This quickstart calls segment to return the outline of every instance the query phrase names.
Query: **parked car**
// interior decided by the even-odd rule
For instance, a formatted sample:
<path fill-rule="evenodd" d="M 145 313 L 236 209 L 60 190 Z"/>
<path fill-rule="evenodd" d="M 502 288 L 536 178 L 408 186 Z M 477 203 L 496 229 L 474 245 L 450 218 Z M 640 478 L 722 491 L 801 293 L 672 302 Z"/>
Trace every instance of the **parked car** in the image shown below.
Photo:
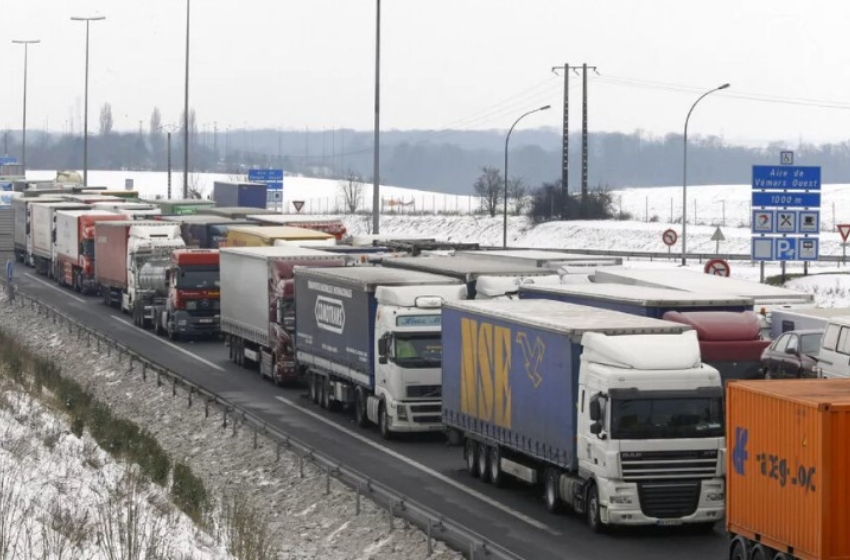
<path fill-rule="evenodd" d="M 761 359 L 763 372 L 766 378 L 771 379 L 817 377 L 815 370 L 824 330 L 799 330 L 797 331 L 788 331 L 779 336 L 774 342 L 763 351 Z"/>

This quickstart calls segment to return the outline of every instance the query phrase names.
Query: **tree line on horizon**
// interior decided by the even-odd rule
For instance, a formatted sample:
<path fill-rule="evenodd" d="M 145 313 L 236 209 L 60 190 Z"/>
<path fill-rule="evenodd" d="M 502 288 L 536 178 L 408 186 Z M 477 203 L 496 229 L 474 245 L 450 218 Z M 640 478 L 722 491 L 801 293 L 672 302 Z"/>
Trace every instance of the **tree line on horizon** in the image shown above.
<path fill-rule="evenodd" d="M 193 110 L 190 114 L 190 171 L 244 174 L 250 168 L 266 167 L 283 168 L 285 173 L 339 179 L 354 174 L 363 177 L 373 176 L 372 133 L 342 129 L 332 131 L 232 130 L 201 123 Z M 451 194 L 471 194 L 483 168 L 504 169 L 504 131 L 392 131 L 381 132 L 381 183 Z M 638 131 L 631 133 L 590 133 L 588 149 L 588 188 L 614 188 L 682 185 L 683 142 L 680 134 L 652 137 Z M 89 168 L 164 171 L 168 168 L 167 130 L 171 130 L 171 170 L 181 172 L 183 163 L 183 115 L 174 126 L 163 125 L 161 112 L 154 108 L 147 125 L 134 132 L 114 131 L 111 104 L 101 106 L 98 121 L 89 125 Z M 752 165 L 779 164 L 779 151 L 790 148 L 781 142 L 757 148 L 727 144 L 717 136 L 688 138 L 688 184 L 692 186 L 714 184 L 749 184 Z M 511 137 L 510 163 L 511 179 L 520 179 L 526 188 L 535 189 L 561 178 L 561 135 L 550 129 L 517 130 Z M 30 169 L 82 169 L 83 135 L 28 130 L 27 162 Z M 805 144 L 794 147 L 797 165 L 821 165 L 824 184 L 850 182 L 850 141 L 830 144 Z M 577 133 L 570 138 L 569 193 L 581 191 L 581 138 Z M 20 130 L 7 130 L 2 137 L 5 154 L 20 157 Z"/>

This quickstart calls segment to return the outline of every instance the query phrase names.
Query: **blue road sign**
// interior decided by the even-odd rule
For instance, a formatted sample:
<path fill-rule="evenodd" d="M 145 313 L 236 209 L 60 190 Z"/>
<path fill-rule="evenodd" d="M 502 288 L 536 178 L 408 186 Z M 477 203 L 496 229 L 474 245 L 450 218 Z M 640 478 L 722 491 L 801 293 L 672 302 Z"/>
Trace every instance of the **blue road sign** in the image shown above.
<path fill-rule="evenodd" d="M 283 176 L 283 169 L 250 169 L 248 175 L 248 180 L 251 182 L 260 182 L 264 183 L 275 182 L 279 182 L 282 186 Z"/>
<path fill-rule="evenodd" d="M 819 252 L 819 239 L 814 237 L 753 237 L 751 256 L 754 261 L 817 261 Z"/>
<path fill-rule="evenodd" d="M 0 165 L 13 165 L 18 163 L 18 161 L 16 157 L 8 156 L 0 156 Z"/>
<path fill-rule="evenodd" d="M 7 282 L 11 284 L 13 280 L 13 274 L 14 266 L 13 262 L 10 258 L 6 263 L 6 274 Z"/>
<path fill-rule="evenodd" d="M 267 190 L 271 191 L 275 190 L 280 191 L 282 191 L 283 187 L 283 182 L 281 181 L 270 181 L 265 183 L 267 186 Z"/>
<path fill-rule="evenodd" d="M 821 194 L 818 192 L 814 193 L 798 192 L 766 192 L 752 191 L 752 207 L 772 207 L 795 208 L 816 208 L 821 206 Z"/>
<path fill-rule="evenodd" d="M 821 190 L 821 168 L 817 166 L 785 166 L 753 166 L 752 181 L 752 189 L 781 190 Z"/>

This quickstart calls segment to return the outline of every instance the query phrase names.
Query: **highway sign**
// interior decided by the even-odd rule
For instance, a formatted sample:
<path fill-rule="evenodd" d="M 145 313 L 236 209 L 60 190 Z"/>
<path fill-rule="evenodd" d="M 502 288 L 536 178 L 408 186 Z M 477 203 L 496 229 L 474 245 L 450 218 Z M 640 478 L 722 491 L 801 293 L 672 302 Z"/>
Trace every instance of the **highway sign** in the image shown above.
<path fill-rule="evenodd" d="M 821 203 L 821 195 L 819 192 L 815 193 L 799 192 L 768 192 L 752 191 L 752 207 L 772 207 L 795 208 L 813 208 L 820 207 Z"/>
<path fill-rule="evenodd" d="M 757 166 L 753 166 L 752 185 L 753 189 L 776 190 L 821 190 L 821 168 L 817 166 Z"/>
<path fill-rule="evenodd" d="M 794 161 L 794 151 L 780 151 L 780 163 L 783 165 L 793 165 Z"/>
<path fill-rule="evenodd" d="M 797 229 L 797 213 L 792 210 L 778 210 L 776 213 L 776 232 L 785 234 L 790 233 L 796 233 Z"/>
<path fill-rule="evenodd" d="M 14 165 L 18 163 L 18 161 L 16 157 L 8 156 L 0 156 L 0 165 Z"/>
<path fill-rule="evenodd" d="M 711 241 L 722 242 L 720 241 L 725 241 L 725 237 L 722 232 L 720 228 L 721 227 L 717 227 L 714 233 L 710 239 Z"/>
<path fill-rule="evenodd" d="M 266 184 L 268 190 L 277 190 L 281 191 L 283 188 L 283 169 L 250 169 L 248 175 L 248 180 L 249 182 Z"/>
<path fill-rule="evenodd" d="M 725 260 L 719 259 L 712 259 L 707 262 L 704 268 L 704 272 L 708 274 L 726 277 L 729 277 L 731 272 L 729 264 Z"/>
<path fill-rule="evenodd" d="M 753 210 L 752 227 L 753 233 L 774 233 L 774 226 L 775 210 Z"/>
<path fill-rule="evenodd" d="M 798 232 L 805 234 L 819 234 L 820 230 L 820 211 L 808 210 L 803 211 L 798 211 L 798 217 L 797 221 L 798 225 Z"/>
<path fill-rule="evenodd" d="M 751 257 L 756 261 L 791 261 L 795 260 L 806 261 L 812 261 L 817 260 L 819 252 L 819 239 L 814 237 L 782 237 L 778 238 L 760 237 L 753 237 Z"/>
<path fill-rule="evenodd" d="M 850 224 L 840 224 L 838 225 L 837 226 L 838 230 L 843 240 L 846 242 L 848 238 L 849 235 L 850 237 Z"/>
<path fill-rule="evenodd" d="M 250 169 L 248 175 L 248 180 L 251 182 L 283 182 L 283 169 Z"/>
<path fill-rule="evenodd" d="M 663 232 L 662 239 L 667 246 L 671 246 L 677 243 L 678 235 L 676 231 L 672 229 L 668 229 Z"/>

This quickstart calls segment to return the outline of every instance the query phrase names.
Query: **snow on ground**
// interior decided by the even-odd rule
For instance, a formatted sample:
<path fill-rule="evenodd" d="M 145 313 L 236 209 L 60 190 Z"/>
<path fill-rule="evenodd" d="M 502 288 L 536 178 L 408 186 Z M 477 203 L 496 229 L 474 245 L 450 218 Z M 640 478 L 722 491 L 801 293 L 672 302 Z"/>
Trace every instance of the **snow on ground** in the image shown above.
<path fill-rule="evenodd" d="M 265 521 L 280 551 L 276 558 L 325 560 L 425 558 L 427 545 L 425 534 L 396 519 L 394 530 L 390 531 L 387 512 L 364 498 L 359 516 L 355 515 L 355 492 L 332 479 L 330 495 L 325 495 L 325 475 L 307 462 L 304 479 L 300 478 L 297 456 L 283 450 L 279 462 L 276 457 L 276 447 L 262 437 L 258 438 L 259 449 L 254 449 L 252 432 L 238 424 L 234 434 L 231 417 L 227 429 L 222 429 L 221 411 L 211 406 L 209 417 L 205 419 L 203 401 L 196 397 L 194 406 L 188 408 L 186 391 L 178 387 L 176 398 L 169 383 L 158 387 L 153 374 L 143 381 L 140 368 L 128 373 L 127 361 L 120 363 L 115 353 L 110 357 L 70 335 L 27 307 L 10 306 L 3 295 L 0 299 L 0 323 L 4 330 L 62 365 L 62 373 L 88 387 L 100 400 L 109 404 L 114 413 L 150 430 L 174 461 L 183 461 L 204 481 L 207 488 L 215 497 L 235 493 L 246 498 Z M 26 440 L 28 445 L 61 480 L 97 487 L 98 476 L 111 481 L 116 475 L 88 471 L 72 449 L 92 446 L 67 434 L 57 439 L 62 454 L 54 457 L 43 450 L 38 435 Z M 461 559 L 461 555 L 438 543 L 432 559 Z M 212 550 L 196 549 L 186 558 L 218 558 Z M 55 484 L 47 472 L 41 471 L 32 484 Z M 82 494 L 73 492 L 65 500 L 88 504 Z M 188 540 L 192 533 L 188 528 L 175 532 L 176 539 Z M 45 419 L 46 426 L 60 425 L 57 419 Z M 0 432 L 0 451 L 9 440 Z M 163 558 L 183 558 L 175 554 Z M 0 430 L 5 422 L 0 418 Z"/>

